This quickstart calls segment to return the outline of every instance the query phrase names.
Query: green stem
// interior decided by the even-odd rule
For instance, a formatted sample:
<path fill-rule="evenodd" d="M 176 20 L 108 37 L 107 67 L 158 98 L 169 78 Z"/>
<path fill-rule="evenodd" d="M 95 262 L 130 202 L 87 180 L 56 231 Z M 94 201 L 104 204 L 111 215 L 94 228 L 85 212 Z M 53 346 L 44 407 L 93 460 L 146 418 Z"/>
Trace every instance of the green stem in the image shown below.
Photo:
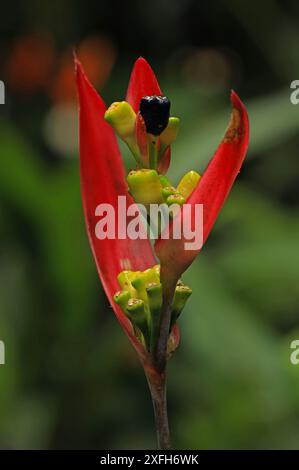
<path fill-rule="evenodd" d="M 128 147 L 135 159 L 137 163 L 140 167 L 141 169 L 144 166 L 140 156 L 140 153 L 138 147 L 136 143 L 133 139 L 127 139 L 126 143 Z"/>
<path fill-rule="evenodd" d="M 151 135 L 149 135 L 149 141 L 148 145 L 149 149 L 149 165 L 151 169 L 156 169 L 157 165 L 157 140 L 155 136 Z"/>
<path fill-rule="evenodd" d="M 155 424 L 157 436 L 158 449 L 163 450 L 171 449 L 169 426 L 168 422 L 167 405 L 166 373 L 153 377 L 152 375 L 146 374 L 147 379 L 150 391 L 153 404 L 155 420 Z"/>
<path fill-rule="evenodd" d="M 167 348 L 171 318 L 172 306 L 172 301 L 176 285 L 176 281 L 168 284 L 164 282 L 161 277 L 161 281 L 163 286 L 163 301 L 161 310 L 160 329 L 159 336 L 157 342 L 156 352 L 154 360 L 155 360 L 155 366 L 158 372 L 162 374 L 164 370 L 165 371 L 167 359 Z"/>

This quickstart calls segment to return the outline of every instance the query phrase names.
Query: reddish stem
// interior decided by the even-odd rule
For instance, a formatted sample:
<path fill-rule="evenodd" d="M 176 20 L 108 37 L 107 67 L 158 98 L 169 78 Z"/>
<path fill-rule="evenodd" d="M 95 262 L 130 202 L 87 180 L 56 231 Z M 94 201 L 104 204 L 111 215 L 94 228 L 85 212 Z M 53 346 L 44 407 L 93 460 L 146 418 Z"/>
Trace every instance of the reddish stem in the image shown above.
<path fill-rule="evenodd" d="M 167 411 L 167 401 L 166 380 L 166 376 L 165 372 L 161 374 L 154 373 L 154 374 L 146 372 L 146 376 L 148 383 L 150 391 L 153 404 L 155 420 L 155 424 L 157 436 L 158 449 L 162 450 L 171 449 L 170 436 Z"/>

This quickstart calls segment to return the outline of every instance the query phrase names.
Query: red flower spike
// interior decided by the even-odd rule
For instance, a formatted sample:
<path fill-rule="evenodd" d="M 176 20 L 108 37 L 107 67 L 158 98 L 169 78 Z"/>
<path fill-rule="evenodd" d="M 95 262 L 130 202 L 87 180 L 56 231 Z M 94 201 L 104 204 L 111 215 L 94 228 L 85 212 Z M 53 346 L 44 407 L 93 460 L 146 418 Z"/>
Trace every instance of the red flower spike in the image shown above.
<path fill-rule="evenodd" d="M 119 196 L 123 196 L 127 206 L 134 204 L 132 197 L 128 194 L 125 173 L 117 143 L 112 127 L 104 120 L 106 106 L 89 82 L 80 63 L 76 59 L 76 75 L 80 106 L 80 165 L 83 206 L 88 235 L 98 272 L 109 300 L 122 327 L 139 355 L 145 371 L 154 406 L 159 449 L 170 449 L 170 441 L 165 396 L 166 360 L 178 346 L 180 338 L 179 328 L 175 323 L 169 336 L 171 320 L 171 310 L 175 312 L 177 299 L 173 301 L 173 294 L 179 277 L 193 261 L 201 247 L 187 251 L 184 243 L 191 242 L 183 237 L 179 240 L 173 238 L 172 234 L 174 225 L 177 220 L 182 221 L 184 211 L 180 210 L 166 230 L 171 239 L 160 239 L 155 243 L 156 251 L 161 263 L 160 276 L 163 287 L 163 293 L 159 289 L 159 298 L 151 297 L 151 309 L 161 312 L 159 334 L 152 355 L 144 348 L 135 335 L 130 321 L 114 301 L 113 297 L 118 288 L 117 275 L 125 269 L 136 271 L 143 271 L 157 264 L 149 239 L 122 239 L 118 237 L 99 240 L 96 235 L 96 209 L 100 203 L 108 204 L 118 210 Z M 236 94 L 232 91 L 231 98 L 233 109 L 230 123 L 223 139 L 215 154 L 197 185 L 187 200 L 191 207 L 191 230 L 195 230 L 195 212 L 196 204 L 203 204 L 203 241 L 205 242 L 240 169 L 247 150 L 249 137 L 249 127 L 246 108 Z M 162 95 L 156 78 L 150 66 L 143 58 L 139 58 L 135 63 L 130 80 L 126 99 L 138 114 L 140 101 L 144 96 Z M 144 132 L 141 121 L 137 119 L 136 135 L 140 148 L 144 147 Z M 166 149 L 159 163 L 161 173 L 169 167 L 170 149 Z M 146 338 L 149 330 L 138 323 Z M 140 312 L 145 313 L 143 302 L 139 299 Z M 126 290 L 123 299 L 125 303 L 130 295 Z M 117 299 L 122 306 L 120 294 Z M 116 234 L 119 229 L 116 222 Z M 140 286 L 136 285 L 137 293 Z"/>
<path fill-rule="evenodd" d="M 249 123 L 246 108 L 236 93 L 232 90 L 231 97 L 231 101 L 233 108 L 230 122 L 224 137 L 215 154 L 209 163 L 197 186 L 187 201 L 194 208 L 194 204 L 203 204 L 203 242 L 205 242 L 214 224 L 224 202 L 239 172 L 247 150 L 249 138 Z M 177 279 L 187 268 L 192 262 L 196 256 L 199 250 L 185 250 L 184 244 L 187 240 L 183 237 L 179 240 L 171 238 L 172 229 L 170 225 L 170 240 L 158 239 L 155 246 L 156 253 L 160 260 L 161 264 L 161 279 Z M 192 219 L 193 231 L 195 222 L 193 210 L 192 214 L 193 220 Z M 176 217 L 182 218 L 182 210 Z"/>
<path fill-rule="evenodd" d="M 76 59 L 76 77 L 79 96 L 80 112 L 80 160 L 81 186 L 84 214 L 89 240 L 99 275 L 108 298 L 122 327 L 140 356 L 144 363 L 148 360 L 148 354 L 134 335 L 130 321 L 113 300 L 113 295 L 119 290 L 117 276 L 123 269 L 144 270 L 156 264 L 152 249 L 149 240 L 111 239 L 99 240 L 95 234 L 95 228 L 97 221 L 95 214 L 96 207 L 102 203 L 109 203 L 116 209 L 118 201 L 118 196 L 125 196 L 127 205 L 134 204 L 132 197 L 128 194 L 125 173 L 116 139 L 112 128 L 104 119 L 106 107 L 103 101 L 89 82 L 79 61 Z"/>
<path fill-rule="evenodd" d="M 126 96 L 126 101 L 128 101 L 136 113 L 139 111 L 139 106 L 141 98 L 145 96 L 151 96 L 155 95 L 162 96 L 162 93 L 155 75 L 152 69 L 148 63 L 144 58 L 141 57 L 136 60 L 130 78 Z"/>

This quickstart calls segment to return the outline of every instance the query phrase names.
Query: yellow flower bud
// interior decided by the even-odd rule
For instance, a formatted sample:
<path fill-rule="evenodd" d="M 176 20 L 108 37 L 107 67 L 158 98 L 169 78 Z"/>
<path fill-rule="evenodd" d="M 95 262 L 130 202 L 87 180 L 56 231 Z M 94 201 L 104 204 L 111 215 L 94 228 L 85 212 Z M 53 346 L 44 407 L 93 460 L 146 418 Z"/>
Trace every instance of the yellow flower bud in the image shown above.
<path fill-rule="evenodd" d="M 150 169 L 142 169 L 134 171 L 136 170 L 131 171 L 128 175 L 127 180 L 129 186 L 129 190 L 134 199 L 136 203 L 144 204 L 145 205 L 149 204 L 154 203 L 158 204 L 163 202 L 161 191 L 162 187 L 160 181 L 159 176 L 156 170 Z"/>
<path fill-rule="evenodd" d="M 172 304 L 171 327 L 172 329 L 173 324 L 176 322 L 182 311 L 188 299 L 191 295 L 192 293 L 192 289 L 185 285 L 177 285 L 176 289 L 175 290 L 174 296 Z"/>
<path fill-rule="evenodd" d="M 126 290 L 125 290 L 117 292 L 114 296 L 114 300 L 121 308 L 124 311 L 124 313 L 128 302 L 130 298 L 130 292 Z"/>
<path fill-rule="evenodd" d="M 167 201 L 168 197 L 171 195 L 175 194 L 177 192 L 175 188 L 172 186 L 167 186 L 162 188 L 162 195 L 164 200 Z"/>
<path fill-rule="evenodd" d="M 106 112 L 104 117 L 107 122 L 112 125 L 115 131 L 121 139 L 125 140 L 129 137 L 133 137 L 135 130 L 135 125 L 136 115 L 134 111 L 128 102 L 123 101 L 121 102 L 115 102 L 110 106 Z"/>
<path fill-rule="evenodd" d="M 180 193 L 176 192 L 173 194 L 171 194 L 167 197 L 166 202 L 168 206 L 171 206 L 172 204 L 176 204 L 180 206 L 181 206 L 185 203 L 185 199 Z"/>
<path fill-rule="evenodd" d="M 198 182 L 200 178 L 200 175 L 195 171 L 190 171 L 184 175 L 181 180 L 177 187 L 177 192 L 179 193 L 186 199 L 189 197 L 197 185 Z"/>
<path fill-rule="evenodd" d="M 161 146 L 165 148 L 173 143 L 177 137 L 179 130 L 179 126 L 180 122 L 179 118 L 175 117 L 170 117 L 166 129 L 161 133 L 160 138 Z"/>
<path fill-rule="evenodd" d="M 122 290 L 127 291 L 128 291 L 131 296 L 134 297 L 136 296 L 136 291 L 133 286 L 132 283 L 138 273 L 139 272 L 128 271 L 130 270 L 125 270 L 121 272 L 117 275 L 118 282 Z"/>

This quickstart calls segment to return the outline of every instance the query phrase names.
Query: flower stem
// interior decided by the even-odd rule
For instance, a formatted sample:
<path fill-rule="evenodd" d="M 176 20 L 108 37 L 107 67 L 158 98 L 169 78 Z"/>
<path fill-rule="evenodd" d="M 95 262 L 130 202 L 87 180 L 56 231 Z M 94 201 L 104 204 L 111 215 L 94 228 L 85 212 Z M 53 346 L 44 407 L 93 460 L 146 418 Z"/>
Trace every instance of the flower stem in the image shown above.
<path fill-rule="evenodd" d="M 149 135 L 149 141 L 148 145 L 149 153 L 149 165 L 151 169 L 156 169 L 157 165 L 157 140 L 155 136 Z"/>
<path fill-rule="evenodd" d="M 176 282 L 169 282 L 169 284 L 163 283 L 163 279 L 162 277 L 163 293 L 163 302 L 161 312 L 160 329 L 159 336 L 157 342 L 156 352 L 154 360 L 155 360 L 155 366 L 158 372 L 161 373 L 166 370 L 167 354 L 167 346 L 169 335 L 170 323 L 171 319 L 172 301 L 175 289 Z"/>
<path fill-rule="evenodd" d="M 157 436 L 158 449 L 162 450 L 171 449 L 170 436 L 167 411 L 167 398 L 166 381 L 166 377 L 165 373 L 154 376 L 150 374 L 146 374 L 147 379 L 150 391 L 153 404 L 155 420 L 155 424 Z"/>
<path fill-rule="evenodd" d="M 166 371 L 167 359 L 167 349 L 170 325 L 172 302 L 173 297 L 177 280 L 173 278 L 166 282 L 165 281 L 164 269 L 161 273 L 161 280 L 163 287 L 163 300 L 161 310 L 160 325 L 160 329 L 155 350 L 153 352 L 153 367 L 145 369 L 147 379 L 151 394 L 154 409 L 156 430 L 158 443 L 158 449 L 166 450 L 171 448 L 167 409 Z"/>

